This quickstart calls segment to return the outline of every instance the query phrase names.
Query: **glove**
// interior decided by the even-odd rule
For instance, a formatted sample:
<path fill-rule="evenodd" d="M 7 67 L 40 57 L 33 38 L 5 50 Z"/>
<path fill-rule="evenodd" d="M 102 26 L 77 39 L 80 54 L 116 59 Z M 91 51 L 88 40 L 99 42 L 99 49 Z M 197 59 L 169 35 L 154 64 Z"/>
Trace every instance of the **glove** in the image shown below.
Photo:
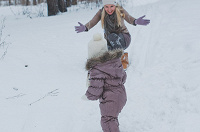
<path fill-rule="evenodd" d="M 145 25 L 145 26 L 150 23 L 150 20 L 146 19 L 142 19 L 146 16 L 145 15 L 135 20 L 135 24 L 138 25 Z"/>
<path fill-rule="evenodd" d="M 86 95 L 84 95 L 80 98 L 85 101 L 89 101 L 89 100 Z"/>
<path fill-rule="evenodd" d="M 82 24 L 79 22 L 77 23 L 81 25 L 79 26 L 75 26 L 75 31 L 78 33 L 86 31 L 86 27 Z"/>

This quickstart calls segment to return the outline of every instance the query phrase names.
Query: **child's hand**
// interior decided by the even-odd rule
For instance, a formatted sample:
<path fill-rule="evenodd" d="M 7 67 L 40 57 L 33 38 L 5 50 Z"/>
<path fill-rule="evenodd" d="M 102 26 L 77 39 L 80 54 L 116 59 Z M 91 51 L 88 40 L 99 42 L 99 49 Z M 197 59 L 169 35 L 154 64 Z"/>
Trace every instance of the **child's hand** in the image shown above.
<path fill-rule="evenodd" d="M 89 101 L 89 100 L 86 95 L 84 95 L 80 98 L 85 101 Z"/>

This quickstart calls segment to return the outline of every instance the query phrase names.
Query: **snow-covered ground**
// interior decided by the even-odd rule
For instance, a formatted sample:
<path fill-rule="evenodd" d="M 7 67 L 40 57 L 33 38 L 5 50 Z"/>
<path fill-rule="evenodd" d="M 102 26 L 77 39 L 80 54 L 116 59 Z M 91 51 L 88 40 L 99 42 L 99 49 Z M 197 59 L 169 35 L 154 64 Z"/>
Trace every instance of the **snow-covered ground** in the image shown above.
<path fill-rule="evenodd" d="M 4 41 L 8 43 L 4 47 L 0 46 L 0 58 L 6 50 L 6 46 L 9 46 L 4 59 L 0 60 L 0 132 L 101 132 L 100 121 L 100 113 L 98 105 L 98 101 L 82 101 L 81 96 L 86 92 L 86 77 L 87 73 L 84 68 L 87 57 L 87 44 L 94 33 L 99 32 L 103 34 L 100 23 L 88 32 L 77 34 L 74 29 L 78 22 L 86 23 L 94 16 L 98 9 L 90 10 L 89 9 L 73 10 L 56 16 L 48 17 L 30 17 L 20 14 L 22 7 L 10 7 L 0 7 L 0 20 L 6 19 L 2 39 L 9 35 Z M 130 46 L 127 50 L 131 64 L 127 72 L 128 76 L 126 86 L 128 99 L 127 103 L 119 117 L 121 132 L 200 132 L 200 80 L 200 14 L 200 0 L 145 0 L 131 1 L 129 0 L 129 4 L 124 8 L 133 16 L 137 18 L 144 15 L 151 20 L 151 24 L 147 26 L 134 26 L 126 24 L 132 36 L 132 41 Z"/>

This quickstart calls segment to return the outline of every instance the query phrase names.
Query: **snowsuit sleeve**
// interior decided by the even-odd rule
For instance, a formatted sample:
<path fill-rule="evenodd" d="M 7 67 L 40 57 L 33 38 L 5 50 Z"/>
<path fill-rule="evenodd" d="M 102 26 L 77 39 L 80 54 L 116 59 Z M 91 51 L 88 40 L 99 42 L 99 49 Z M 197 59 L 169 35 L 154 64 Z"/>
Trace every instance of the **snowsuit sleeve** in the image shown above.
<path fill-rule="evenodd" d="M 101 96 L 103 92 L 104 82 L 105 78 L 104 80 L 104 74 L 100 71 L 96 69 L 92 69 L 89 73 L 90 74 L 89 77 L 89 83 L 88 90 L 87 90 L 85 95 L 86 95 L 89 100 L 98 100 Z"/>
<path fill-rule="evenodd" d="M 125 71 L 124 70 L 122 80 L 122 84 L 125 84 L 127 77 L 127 75 Z"/>
<path fill-rule="evenodd" d="M 123 7 L 122 9 L 124 10 L 122 10 L 125 15 L 125 18 L 124 18 L 128 23 L 133 25 L 134 23 L 135 18 L 130 15 Z"/>
<path fill-rule="evenodd" d="M 101 11 L 102 13 L 101 8 L 92 19 L 86 24 L 84 25 L 86 26 L 88 31 L 92 28 L 100 21 L 101 17 Z"/>

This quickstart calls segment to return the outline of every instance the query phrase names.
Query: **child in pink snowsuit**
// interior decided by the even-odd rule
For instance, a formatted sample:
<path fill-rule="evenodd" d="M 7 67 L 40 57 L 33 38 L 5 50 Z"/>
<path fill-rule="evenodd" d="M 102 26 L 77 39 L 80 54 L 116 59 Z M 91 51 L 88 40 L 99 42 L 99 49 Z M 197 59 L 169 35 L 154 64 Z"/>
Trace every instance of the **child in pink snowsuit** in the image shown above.
<path fill-rule="evenodd" d="M 121 57 L 123 54 L 123 49 L 119 49 L 110 51 L 108 51 L 107 46 L 107 42 L 106 40 L 102 38 L 101 34 L 95 34 L 93 38 L 94 39 L 90 41 L 88 45 L 88 59 L 86 65 L 86 70 L 88 70 L 88 79 L 89 83 L 85 98 L 91 100 L 98 100 L 99 98 L 100 105 L 99 105 L 101 113 L 101 122 L 102 130 L 105 132 L 119 132 L 119 127 L 118 116 L 122 109 L 124 107 L 127 100 L 124 84 L 126 80 L 126 73 L 123 69 L 123 67 L 121 61 Z"/>

